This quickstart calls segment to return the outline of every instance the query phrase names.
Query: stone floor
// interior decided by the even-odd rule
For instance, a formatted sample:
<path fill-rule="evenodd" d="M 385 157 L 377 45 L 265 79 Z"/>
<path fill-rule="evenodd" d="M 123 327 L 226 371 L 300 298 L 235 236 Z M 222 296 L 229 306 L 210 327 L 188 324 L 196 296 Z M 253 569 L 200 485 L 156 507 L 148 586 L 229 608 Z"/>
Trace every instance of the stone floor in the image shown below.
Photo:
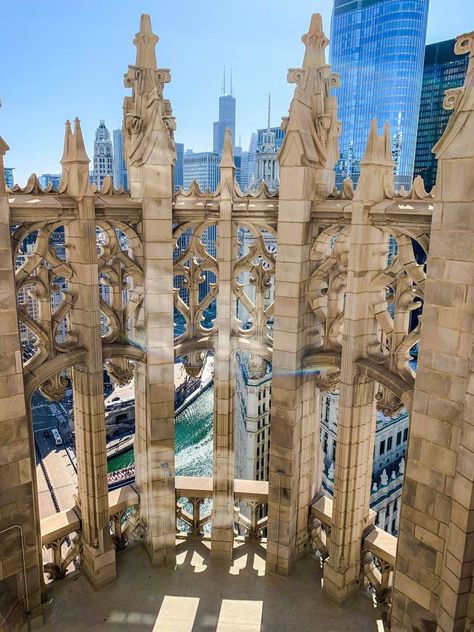
<path fill-rule="evenodd" d="M 257 543 L 237 543 L 232 567 L 209 559 L 208 542 L 183 540 L 177 544 L 177 565 L 175 569 L 151 569 L 144 549 L 137 545 L 118 555 L 118 577 L 115 583 L 99 591 L 94 591 L 83 575 L 56 583 L 49 592 L 50 604 L 45 608 L 46 626 L 42 629 L 46 632 L 112 632 L 286 632 L 383 632 L 380 612 L 373 604 L 369 596 L 361 593 L 352 598 L 343 608 L 336 606 L 321 593 L 321 572 L 316 562 L 310 558 L 300 560 L 290 578 L 265 576 L 265 549 Z"/>

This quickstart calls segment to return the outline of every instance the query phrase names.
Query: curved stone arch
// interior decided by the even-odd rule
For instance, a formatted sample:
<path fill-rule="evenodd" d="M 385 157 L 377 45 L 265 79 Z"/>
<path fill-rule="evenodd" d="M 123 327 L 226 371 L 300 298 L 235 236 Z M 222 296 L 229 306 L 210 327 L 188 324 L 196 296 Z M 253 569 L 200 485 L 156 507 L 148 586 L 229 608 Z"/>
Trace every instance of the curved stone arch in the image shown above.
<path fill-rule="evenodd" d="M 61 354 L 45 362 L 34 371 L 25 370 L 24 374 L 25 396 L 27 402 L 31 402 L 31 398 L 35 390 L 39 388 L 45 381 L 62 371 L 87 362 L 88 351 L 82 348 L 78 348 Z M 137 362 L 143 361 L 146 356 L 145 351 L 139 347 L 131 345 L 107 345 L 103 347 L 103 359 L 118 357 L 122 357 Z"/>
<path fill-rule="evenodd" d="M 230 353 L 232 358 L 238 351 L 241 351 L 260 356 L 269 362 L 272 362 L 273 350 L 271 346 L 257 340 L 243 337 L 233 336 L 231 340 L 231 349 Z"/>
<path fill-rule="evenodd" d="M 403 404 L 407 409 L 409 415 L 411 414 L 414 388 L 415 383 L 410 384 L 401 379 L 400 377 L 383 366 L 366 359 L 362 359 L 357 362 L 358 375 L 364 375 L 375 381 L 383 386 L 395 395 Z"/>

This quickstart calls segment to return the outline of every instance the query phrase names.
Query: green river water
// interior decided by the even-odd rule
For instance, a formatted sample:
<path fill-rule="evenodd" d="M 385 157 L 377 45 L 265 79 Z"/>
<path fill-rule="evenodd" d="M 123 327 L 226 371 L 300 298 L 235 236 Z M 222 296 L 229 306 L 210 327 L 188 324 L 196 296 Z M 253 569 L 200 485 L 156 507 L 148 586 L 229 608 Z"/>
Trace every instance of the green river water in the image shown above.
<path fill-rule="evenodd" d="M 212 461 L 213 439 L 212 435 L 213 427 L 213 408 L 214 386 L 212 385 L 202 393 L 183 411 L 175 419 L 175 446 L 176 474 L 183 476 L 195 476 L 208 477 L 212 476 Z M 108 472 L 112 472 L 132 465 L 134 461 L 134 452 L 131 448 L 120 454 L 108 460 Z"/>

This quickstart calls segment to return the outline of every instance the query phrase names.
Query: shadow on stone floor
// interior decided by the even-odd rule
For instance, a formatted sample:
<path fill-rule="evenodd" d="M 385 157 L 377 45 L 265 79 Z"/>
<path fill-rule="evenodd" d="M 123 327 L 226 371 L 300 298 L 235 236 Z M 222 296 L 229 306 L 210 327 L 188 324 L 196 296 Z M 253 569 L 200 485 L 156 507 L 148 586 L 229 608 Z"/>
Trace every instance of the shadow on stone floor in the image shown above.
<path fill-rule="evenodd" d="M 118 576 L 115 582 L 99 591 L 94 591 L 83 575 L 55 584 L 50 591 L 51 602 L 46 611 L 46 632 L 76 632 L 90 630 L 101 632 L 287 632 L 383 632 L 379 614 L 368 595 L 362 593 L 355 596 L 341 609 L 321 593 L 321 570 L 316 562 L 309 557 L 300 560 L 289 578 L 265 576 L 265 549 L 257 542 L 238 542 L 231 565 L 210 558 L 209 543 L 201 540 L 177 541 L 177 564 L 175 569 L 150 567 L 146 552 L 138 544 L 119 554 L 117 560 Z"/>

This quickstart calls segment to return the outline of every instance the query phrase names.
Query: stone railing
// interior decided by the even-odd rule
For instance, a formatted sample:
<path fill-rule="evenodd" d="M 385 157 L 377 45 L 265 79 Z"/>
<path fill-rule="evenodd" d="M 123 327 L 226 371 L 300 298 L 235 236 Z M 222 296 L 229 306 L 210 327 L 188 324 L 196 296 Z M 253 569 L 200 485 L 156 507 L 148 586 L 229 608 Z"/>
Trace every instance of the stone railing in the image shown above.
<path fill-rule="evenodd" d="M 363 578 L 365 587 L 372 590 L 375 594 L 378 604 L 390 607 L 391 603 L 394 570 L 397 544 L 397 538 L 378 527 L 370 526 L 365 533 L 362 544 L 361 567 L 361 574 Z M 309 524 L 311 548 L 320 558 L 323 564 L 329 556 L 329 542 L 333 517 L 333 500 L 321 494 L 312 502 Z M 375 519 L 375 512 L 371 511 L 371 520 Z"/>
<path fill-rule="evenodd" d="M 211 515 L 210 502 L 206 508 L 206 500 L 212 500 L 213 492 L 212 478 L 196 477 L 186 477 L 176 476 L 176 503 L 177 529 L 180 534 L 191 536 L 201 536 L 206 532 L 205 525 L 210 525 Z M 234 485 L 234 491 L 235 507 L 234 520 L 237 531 L 242 535 L 252 538 L 262 537 L 266 529 L 267 522 L 268 482 L 236 479 Z M 183 530 L 183 524 L 187 528 Z"/>
<path fill-rule="evenodd" d="M 378 604 L 391 608 L 393 582 L 397 543 L 397 538 L 383 530 L 377 527 L 372 527 L 366 534 L 363 540 L 361 560 L 362 571 L 366 584 L 369 587 L 374 590 Z"/>
<path fill-rule="evenodd" d="M 42 545 L 44 549 L 51 551 L 51 560 L 44 563 L 43 572 L 50 581 L 63 579 L 68 573 L 80 569 L 82 548 L 81 533 L 81 515 L 80 508 L 76 506 L 68 510 L 59 512 L 41 520 Z M 133 485 L 129 485 L 122 488 L 109 492 L 109 510 L 111 535 L 116 549 L 123 549 L 139 525 L 139 496 Z"/>
<path fill-rule="evenodd" d="M 322 563 L 329 557 L 329 539 L 331 530 L 333 513 L 333 500 L 321 493 L 313 502 L 311 506 L 309 530 L 310 532 L 310 542 L 313 552 L 319 555 Z"/>

